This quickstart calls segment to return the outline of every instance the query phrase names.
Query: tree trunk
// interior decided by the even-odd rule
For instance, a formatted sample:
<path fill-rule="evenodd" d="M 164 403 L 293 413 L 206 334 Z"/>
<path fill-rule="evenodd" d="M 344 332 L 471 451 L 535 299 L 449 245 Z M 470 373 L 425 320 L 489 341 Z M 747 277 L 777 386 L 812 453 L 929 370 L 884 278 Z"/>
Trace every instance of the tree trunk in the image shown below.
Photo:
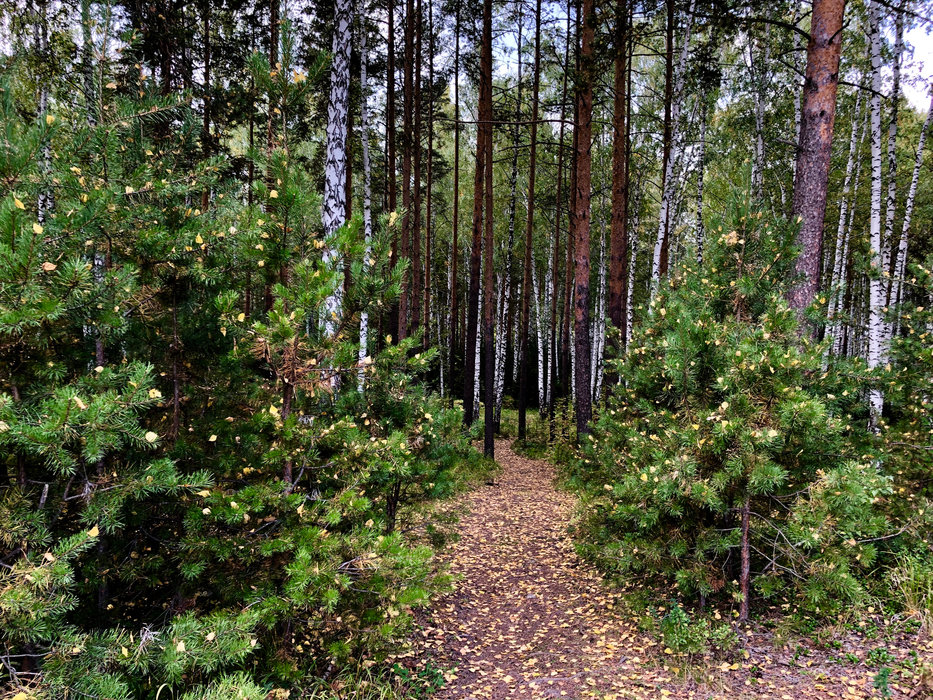
<path fill-rule="evenodd" d="M 895 23 L 895 46 L 894 63 L 892 72 L 891 109 L 888 130 L 887 154 L 888 160 L 888 184 L 885 214 L 885 225 L 883 239 L 883 257 L 884 269 L 893 273 L 894 263 L 892 259 L 892 249 L 894 245 L 894 222 L 896 210 L 897 165 L 896 148 L 900 92 L 901 59 L 904 48 L 903 29 L 903 14 L 897 11 Z M 888 286 L 886 304 L 890 306 L 893 290 L 893 274 L 887 281 Z M 889 323 L 888 334 L 889 338 L 891 329 Z"/>
<path fill-rule="evenodd" d="M 422 144 L 421 140 L 422 120 L 421 90 L 422 76 L 422 38 L 423 32 L 422 9 L 422 0 L 417 0 L 415 14 L 415 60 L 413 88 L 413 104 L 414 124 L 412 152 L 413 164 L 412 203 L 413 207 L 411 229 L 412 233 L 411 244 L 411 255 L 410 323 L 411 334 L 421 326 L 422 298 L 422 184 L 421 180 L 422 168 Z"/>
<path fill-rule="evenodd" d="M 892 303 L 898 312 L 903 299 L 903 283 L 906 265 L 908 241 L 908 234 L 911 222 L 926 140 L 933 117 L 933 99 L 932 101 L 919 138 L 912 177 L 906 199 L 903 223 L 896 256 L 893 278 L 894 290 L 892 296 Z M 892 336 L 898 332 L 899 328 L 900 314 L 898 313 Z"/>
<path fill-rule="evenodd" d="M 696 217 L 695 240 L 697 262 L 702 265 L 703 259 L 703 249 L 705 238 L 705 230 L 703 217 L 704 203 L 704 184 L 706 151 L 708 98 L 704 93 L 701 97 L 702 103 L 700 115 L 700 128 L 698 148 L 697 196 L 696 201 Z"/>
<path fill-rule="evenodd" d="M 494 413 L 493 409 L 495 362 L 494 347 L 496 296 L 494 284 L 493 235 L 493 129 L 491 121 L 493 117 L 492 98 L 492 0 L 484 0 L 481 60 L 481 80 L 483 87 L 479 98 L 485 101 L 484 111 L 485 122 L 482 126 L 486 133 L 484 144 L 486 156 L 484 203 L 485 212 L 484 253 L 484 329 L 486 353 L 484 360 L 484 390 L 485 410 L 484 455 L 490 459 L 494 458 Z"/>
<path fill-rule="evenodd" d="M 679 143 L 678 124 L 680 116 L 687 62 L 692 32 L 695 0 L 691 0 L 683 45 L 676 68 L 672 76 L 673 84 L 669 83 L 666 92 L 666 101 L 670 103 L 670 127 L 666 123 L 665 148 L 663 164 L 662 195 L 659 222 L 652 264 L 652 296 L 662 278 L 667 275 L 670 240 L 670 233 L 675 210 L 674 202 L 675 190 L 674 168 L 679 156 Z M 669 23 L 673 21 L 673 10 L 669 8 Z"/>
<path fill-rule="evenodd" d="M 575 384 L 576 390 L 575 403 L 577 435 L 579 439 L 590 431 L 589 423 L 592 417 L 590 328 L 590 220 L 593 87 L 593 49 L 596 21 L 594 0 L 583 0 L 580 63 L 580 74 L 576 88 L 577 113 L 576 132 L 576 188 L 574 222 L 574 282 Z"/>
<path fill-rule="evenodd" d="M 363 264 L 366 269 L 370 266 L 372 230 L 371 195 L 371 168 L 369 144 L 368 78 L 367 33 L 365 22 L 360 22 L 360 56 L 361 68 L 360 81 L 361 91 L 360 114 L 360 132 L 362 144 L 363 184 L 363 218 L 366 249 L 364 253 Z M 368 335 L 369 313 L 365 309 L 360 316 L 360 344 L 358 354 L 359 363 L 358 378 L 358 390 L 363 391 L 365 384 L 365 363 L 368 356 Z"/>
<path fill-rule="evenodd" d="M 387 0 L 387 56 L 386 79 L 386 159 L 387 181 L 386 205 L 389 212 L 397 212 L 397 161 L 395 112 L 396 108 L 396 78 L 395 51 L 395 10 L 396 0 Z M 390 307 L 388 323 L 389 331 L 393 338 L 398 338 L 398 302 L 394 301 Z M 398 262 L 399 228 L 393 225 L 390 252 L 390 265 L 393 269 Z"/>
<path fill-rule="evenodd" d="M 552 268 L 551 307 L 550 372 L 549 423 L 551 441 L 555 438 L 556 423 L 555 416 L 558 373 L 558 353 L 559 349 L 557 328 L 558 318 L 557 307 L 558 303 L 561 224 L 561 208 L 562 204 L 565 148 L 564 144 L 568 82 L 572 18 L 570 8 L 572 0 L 568 0 L 565 45 L 564 65 L 561 96 L 561 118 L 559 132 L 555 215 L 554 246 Z"/>
<path fill-rule="evenodd" d="M 477 408 L 474 404 L 478 368 L 477 354 L 479 350 L 478 325 L 479 305 L 480 269 L 483 244 L 483 190 L 485 181 L 486 157 L 487 153 L 486 142 L 487 136 L 491 131 L 490 114 L 487 114 L 487 101 L 486 90 L 490 91 L 488 102 L 491 107 L 491 77 L 488 85 L 486 80 L 485 63 L 481 68 L 479 92 L 477 137 L 476 142 L 476 164 L 474 182 L 474 193 L 472 231 L 472 244 L 470 262 L 470 284 L 468 301 L 464 379 L 464 419 L 467 425 L 472 425 Z"/>
<path fill-rule="evenodd" d="M 830 279 L 830 290 L 831 294 L 829 306 L 827 312 L 827 327 L 826 334 L 832 338 L 832 345 L 827 346 L 825 353 L 827 360 L 836 344 L 836 337 L 840 325 L 837 318 L 840 308 L 841 300 L 839 287 L 841 283 L 845 265 L 846 234 L 847 230 L 848 210 L 850 200 L 852 179 L 858 151 L 859 140 L 858 135 L 862 105 L 862 91 L 858 89 L 851 129 L 847 162 L 840 202 L 840 211 L 835 243 Z"/>
<path fill-rule="evenodd" d="M 744 622 L 748 620 L 750 603 L 750 543 L 749 539 L 750 521 L 750 501 L 746 496 L 741 512 L 740 581 L 740 589 L 742 597 L 740 604 L 739 621 Z"/>
<path fill-rule="evenodd" d="M 765 154 L 765 92 L 767 81 L 767 69 L 769 61 L 769 24 L 764 24 L 764 35 L 761 39 L 757 62 L 754 49 L 756 43 L 750 39 L 749 48 L 751 75 L 754 83 L 755 93 L 754 115 L 755 119 L 755 144 L 751 182 L 752 196 L 756 202 L 760 202 L 763 197 Z"/>
<path fill-rule="evenodd" d="M 528 365 L 528 345 L 530 306 L 530 294 L 532 290 L 533 259 L 532 252 L 533 239 L 536 173 L 537 127 L 539 108 L 541 42 L 541 0 L 536 0 L 535 23 L 535 55 L 533 71 L 532 102 L 527 203 L 527 211 L 524 250 L 519 363 L 518 430 L 518 439 L 524 441 L 526 437 L 527 423 Z M 539 356 L 539 384 L 543 368 L 541 360 L 541 336 L 539 328 L 538 336 Z M 534 292 L 537 301 L 536 284 Z M 541 398 L 539 390 L 539 403 Z"/>
<path fill-rule="evenodd" d="M 387 55 L 386 100 L 386 148 L 388 187 L 387 199 L 388 211 L 393 212 L 397 210 L 396 147 L 395 120 L 396 78 L 395 55 L 395 0 L 388 0 L 387 23 Z M 397 253 L 397 235 L 393 234 L 391 263 L 395 265 Z"/>
<path fill-rule="evenodd" d="M 608 307 L 610 321 L 614 327 L 620 330 L 619 349 L 625 346 L 625 322 L 627 293 L 628 239 L 629 167 L 628 113 L 629 109 L 628 78 L 628 0 L 618 0 L 616 7 L 615 26 L 615 50 L 613 122 L 612 201 L 610 248 L 609 290 Z"/>
<path fill-rule="evenodd" d="M 788 301 L 802 322 L 805 309 L 811 304 L 819 288 L 824 216 L 825 212 L 838 79 L 845 0 L 815 0 L 812 13 L 810 39 L 807 51 L 807 63 L 794 188 L 793 213 L 799 220 L 800 226 L 797 236 L 799 251 L 795 269 L 799 279 L 788 293 Z"/>
<path fill-rule="evenodd" d="M 882 178 L 881 89 L 881 50 L 880 5 L 877 0 L 871 0 L 869 7 L 872 78 L 870 129 L 871 149 L 871 199 L 870 222 L 870 264 L 876 270 L 869 281 L 869 305 L 867 362 L 869 370 L 874 370 L 882 363 L 885 325 L 883 311 L 886 301 L 886 284 L 881 275 L 884 269 L 881 220 Z M 869 391 L 870 420 L 872 428 L 877 429 L 883 407 L 883 396 L 880 389 L 872 387 Z"/>
<path fill-rule="evenodd" d="M 210 72 L 211 66 L 211 47 L 210 32 L 211 4 L 209 0 L 205 0 L 203 4 L 203 103 L 203 117 L 201 138 L 202 154 L 205 159 L 211 153 L 210 131 L 211 95 L 210 96 L 211 82 Z M 201 204 L 202 211 L 206 211 L 209 200 L 209 189 L 205 187 L 202 191 Z"/>
<path fill-rule="evenodd" d="M 460 0 L 455 0 L 455 48 L 454 71 L 454 160 L 452 210 L 451 280 L 450 285 L 450 338 L 449 361 L 451 382 L 454 376 L 453 369 L 459 346 L 458 321 L 459 317 L 458 272 L 458 264 L 460 255 L 458 238 L 459 228 L 459 202 L 460 198 L 459 183 L 460 166 L 459 79 L 460 57 Z"/>
<path fill-rule="evenodd" d="M 406 0 L 406 13 L 404 39 L 405 43 L 405 58 L 403 88 L 403 135 L 402 196 L 402 205 L 403 209 L 401 239 L 399 252 L 400 262 L 408 266 L 403 276 L 398 311 L 398 341 L 407 337 L 408 327 L 410 282 L 412 272 L 410 262 L 410 247 L 412 227 L 412 207 L 413 203 L 411 179 L 412 175 L 413 137 L 414 52 L 415 12 L 413 0 Z"/>
<path fill-rule="evenodd" d="M 328 105 L 328 119 L 326 129 L 326 158 L 324 191 L 322 211 L 322 224 L 325 238 L 330 238 L 345 223 L 346 205 L 347 134 L 349 106 L 351 31 L 353 16 L 352 0 L 335 0 L 335 22 L 332 48 L 331 81 Z M 324 302 L 325 333 L 330 337 L 336 331 L 338 319 L 341 312 L 342 288 L 338 284 Z M 324 258 L 325 265 L 340 265 L 335 248 L 326 248 Z"/>
<path fill-rule="evenodd" d="M 426 168 L 425 245 L 424 272 L 424 339 L 423 346 L 426 350 L 431 344 L 430 338 L 432 250 L 432 196 L 433 174 L 433 124 L 434 102 L 434 41 L 433 0 L 428 0 L 429 64 L 429 98 L 427 110 L 428 126 L 427 164 Z"/>

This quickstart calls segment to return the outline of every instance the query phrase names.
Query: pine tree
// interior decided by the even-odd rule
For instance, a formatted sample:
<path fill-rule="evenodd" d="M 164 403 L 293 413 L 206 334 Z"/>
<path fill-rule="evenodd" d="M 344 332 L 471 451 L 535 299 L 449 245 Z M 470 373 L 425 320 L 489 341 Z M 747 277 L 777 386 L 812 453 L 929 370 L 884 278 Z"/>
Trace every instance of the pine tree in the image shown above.
<path fill-rule="evenodd" d="M 740 603 L 740 618 L 748 617 L 750 597 L 782 595 L 823 613 L 865 595 L 861 576 L 876 561 L 873 539 L 889 532 L 889 524 L 878 503 L 891 493 L 891 482 L 880 470 L 878 461 L 857 448 L 865 439 L 854 418 L 865 413 L 858 400 L 858 382 L 842 371 L 822 372 L 821 347 L 799 341 L 794 314 L 782 298 L 793 242 L 792 226 L 768 218 L 738 198 L 724 219 L 714 223 L 702 265 L 686 260 L 652 301 L 652 319 L 635 334 L 627 357 L 615 364 L 625 389 L 615 392 L 598 422 L 576 473 L 591 495 L 582 529 L 584 549 L 614 573 L 638 572 L 674 584 L 683 596 L 733 594 Z"/>

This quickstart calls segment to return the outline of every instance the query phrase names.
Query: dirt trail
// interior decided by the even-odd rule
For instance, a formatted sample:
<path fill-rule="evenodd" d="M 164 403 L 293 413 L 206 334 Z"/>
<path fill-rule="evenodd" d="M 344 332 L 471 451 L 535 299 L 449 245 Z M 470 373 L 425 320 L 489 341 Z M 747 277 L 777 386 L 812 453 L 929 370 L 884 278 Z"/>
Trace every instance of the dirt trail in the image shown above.
<path fill-rule="evenodd" d="M 495 451 L 502 470 L 497 485 L 481 487 L 464 497 L 469 513 L 460 521 L 460 540 L 442 555 L 458 579 L 454 590 L 436 601 L 423 620 L 403 663 L 418 669 L 428 665 L 449 671 L 446 686 L 431 697 L 440 700 L 471 700 L 507 698 L 643 698 L 832 697 L 868 697 L 875 693 L 869 667 L 832 661 L 824 654 L 788 663 L 785 654 L 766 645 L 762 635 L 750 635 L 746 641 L 749 658 L 739 651 L 729 658 L 712 660 L 700 679 L 694 670 L 686 679 L 678 667 L 684 661 L 666 653 L 651 636 L 641 632 L 619 595 L 603 582 L 597 571 L 576 555 L 567 528 L 574 504 L 573 496 L 553 488 L 554 468 L 545 461 L 525 459 L 511 450 L 510 442 L 499 440 Z M 893 697 L 904 697 L 897 687 L 891 687 Z"/>

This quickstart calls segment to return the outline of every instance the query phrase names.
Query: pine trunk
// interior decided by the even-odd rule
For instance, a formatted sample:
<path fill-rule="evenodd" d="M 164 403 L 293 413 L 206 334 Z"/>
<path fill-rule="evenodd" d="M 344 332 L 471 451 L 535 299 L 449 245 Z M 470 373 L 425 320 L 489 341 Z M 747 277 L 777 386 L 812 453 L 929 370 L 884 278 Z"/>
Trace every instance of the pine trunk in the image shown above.
<path fill-rule="evenodd" d="M 403 86 L 403 132 L 402 199 L 402 227 L 399 254 L 400 262 L 408 266 L 403 276 L 398 307 L 398 336 L 399 342 L 408 336 L 409 298 L 411 287 L 411 240 L 413 223 L 412 210 L 413 201 L 411 184 L 414 140 L 413 130 L 414 34 L 415 9 L 413 0 L 406 0 L 406 13 L 404 37 L 405 47 L 405 58 Z"/>
<path fill-rule="evenodd" d="M 530 295 L 532 290 L 533 262 L 532 250 L 533 240 L 536 174 L 537 124 L 539 109 L 541 40 L 541 9 L 542 0 L 536 0 L 535 23 L 535 54 L 533 72 L 532 101 L 532 111 L 530 131 L 530 144 L 526 223 L 524 247 L 519 364 L 518 429 L 518 440 L 526 440 L 527 426 L 528 367 L 529 361 L 528 355 L 530 315 Z M 539 395 L 539 406 L 543 397 L 540 388 L 543 371 L 542 340 L 540 330 L 540 311 L 537 316 Z M 538 296 L 537 285 L 535 281 L 534 292 L 536 303 Z"/>
<path fill-rule="evenodd" d="M 794 186 L 793 213 L 799 220 L 800 226 L 797 236 L 799 251 L 795 269 L 799 279 L 788 293 L 788 301 L 802 323 L 804 312 L 814 300 L 819 287 L 822 252 L 823 229 L 836 102 L 845 0 L 815 0 L 812 13 L 810 39 L 807 51 L 807 64 L 803 92 L 800 134 L 798 144 L 796 174 Z M 815 335 L 815 327 L 810 333 Z"/>
<path fill-rule="evenodd" d="M 576 137 L 575 188 L 575 210 L 573 222 L 574 236 L 574 290 L 575 400 L 577 439 L 589 433 L 592 414 L 590 318 L 590 253 L 591 163 L 593 97 L 593 49 L 596 21 L 594 0 L 583 0 L 580 60 L 580 75 L 576 86 L 577 118 L 575 127 Z"/>
<path fill-rule="evenodd" d="M 620 347 L 626 346 L 625 326 L 627 291 L 628 242 L 629 166 L 628 112 L 629 108 L 628 81 L 628 0 L 618 0 L 616 7 L 615 48 L 613 123 L 612 201 L 610 245 L 609 292 L 608 307 L 609 317 L 613 326 L 620 330 Z"/>

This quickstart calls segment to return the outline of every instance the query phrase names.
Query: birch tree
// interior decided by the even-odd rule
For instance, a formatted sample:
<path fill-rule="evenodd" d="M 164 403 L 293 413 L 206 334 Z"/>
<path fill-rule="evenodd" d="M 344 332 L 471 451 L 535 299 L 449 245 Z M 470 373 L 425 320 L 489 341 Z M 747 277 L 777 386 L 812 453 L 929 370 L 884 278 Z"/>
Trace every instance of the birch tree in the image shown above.
<path fill-rule="evenodd" d="M 322 214 L 322 226 L 329 246 L 334 246 L 333 238 L 340 227 L 345 223 L 346 207 L 347 134 L 349 106 L 351 31 L 353 16 L 352 0 L 335 0 L 335 20 L 332 44 L 332 59 L 330 75 L 330 89 L 327 111 L 326 140 L 326 157 Z M 338 284 L 327 298 L 324 305 L 324 317 L 325 331 L 328 336 L 333 335 L 341 312 L 342 290 Z M 341 264 L 335 248 L 329 247 L 325 249 L 324 262 L 329 265 Z"/>
<path fill-rule="evenodd" d="M 674 172 L 680 153 L 680 140 L 679 125 L 687 63 L 692 35 L 695 0 L 691 0 L 686 22 L 685 34 L 678 61 L 672 75 L 672 87 L 669 92 L 671 129 L 669 154 L 665 159 L 659 220 L 652 261 L 651 282 L 651 293 L 653 297 L 660 280 L 667 272 L 667 258 L 670 235 L 675 208 L 674 203 L 676 188 Z"/>
<path fill-rule="evenodd" d="M 882 146 L 881 91 L 882 84 L 881 67 L 881 11 L 879 2 L 872 0 L 869 5 L 871 71 L 870 124 L 871 159 L 871 197 L 869 255 L 872 269 L 869 282 L 869 310 L 867 334 L 867 352 L 866 357 L 869 369 L 874 370 L 882 364 L 884 353 L 885 327 L 884 314 L 886 284 L 883 275 L 885 267 L 882 255 Z M 879 388 L 873 386 L 869 391 L 869 402 L 872 426 L 877 428 L 883 408 L 883 394 Z"/>
<path fill-rule="evenodd" d="M 368 79 L 367 31 L 365 23 L 361 23 L 360 34 L 360 57 L 361 65 L 360 80 L 362 92 L 360 110 L 360 126 L 362 145 L 363 175 L 363 214 L 364 236 L 366 247 L 364 254 L 364 267 L 370 266 L 372 230 L 371 189 L 371 168 L 369 138 Z M 360 334 L 358 387 L 361 392 L 364 387 L 365 365 L 368 355 L 368 338 L 369 312 L 365 309 L 361 312 L 360 321 Z"/>
<path fill-rule="evenodd" d="M 535 21 L 534 57 L 532 93 L 532 114 L 531 119 L 526 221 L 524 244 L 520 332 L 518 418 L 518 438 L 523 441 L 526 437 L 529 351 L 530 299 L 532 283 L 534 284 L 534 296 L 537 304 L 538 295 L 537 280 L 532 279 L 534 274 L 532 250 L 534 228 L 538 114 L 539 109 L 541 43 L 541 22 L 542 0 L 536 0 Z M 539 405 L 543 404 L 543 392 L 540 390 L 543 378 L 543 339 L 540 330 L 540 309 L 537 310 L 536 321 L 538 353 Z"/>
<path fill-rule="evenodd" d="M 827 347 L 826 354 L 830 353 L 835 345 L 836 335 L 841 329 L 837 317 L 841 309 L 841 297 L 840 288 L 844 271 L 847 248 L 847 233 L 848 211 L 850 204 L 852 180 L 855 163 L 857 158 L 859 141 L 858 134 L 861 121 L 862 99 L 862 91 L 858 89 L 850 135 L 847 161 L 840 204 L 840 211 L 835 240 L 835 246 L 832 261 L 830 280 L 831 296 L 827 316 L 828 321 L 827 334 L 833 338 L 833 344 Z"/>
<path fill-rule="evenodd" d="M 925 145 L 931 122 L 933 118 L 933 97 L 922 127 L 918 143 L 912 176 L 906 198 L 904 217 L 897 249 L 892 283 L 893 283 L 892 303 L 897 313 L 894 327 L 889 335 L 897 334 L 900 318 L 899 310 L 903 299 L 903 286 L 906 264 L 908 245 L 908 234 L 911 223 L 924 154 Z"/>

